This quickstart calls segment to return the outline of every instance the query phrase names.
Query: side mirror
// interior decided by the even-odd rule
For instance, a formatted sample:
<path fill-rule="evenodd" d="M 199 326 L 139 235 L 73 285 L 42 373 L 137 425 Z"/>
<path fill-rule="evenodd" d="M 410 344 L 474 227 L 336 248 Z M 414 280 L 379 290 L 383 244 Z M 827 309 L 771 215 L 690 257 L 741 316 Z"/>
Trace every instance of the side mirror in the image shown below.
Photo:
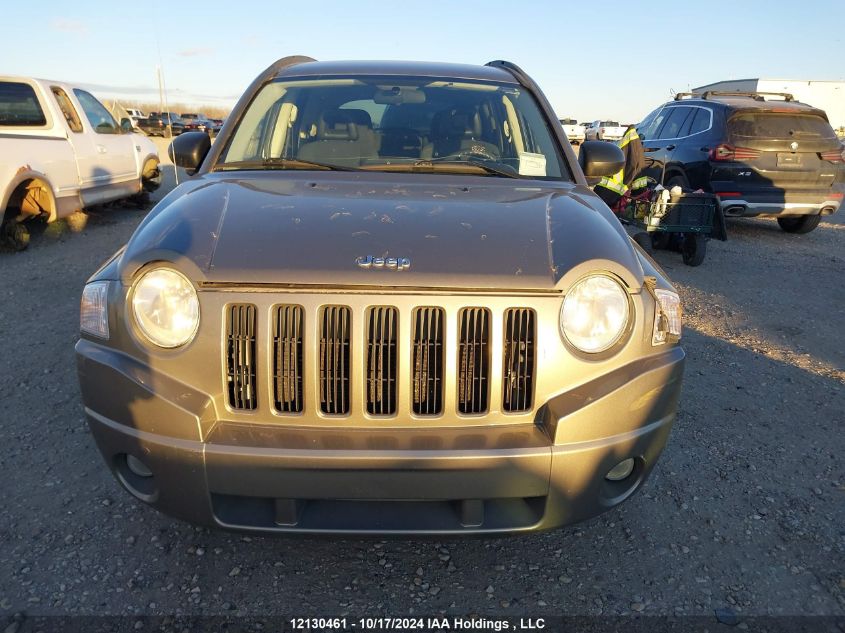
<path fill-rule="evenodd" d="M 131 133 L 133 130 L 133 126 L 131 120 L 128 118 L 122 118 L 120 122 L 120 126 L 121 130 L 125 133 Z"/>
<path fill-rule="evenodd" d="M 191 176 L 195 173 L 205 158 L 211 146 L 211 141 L 208 134 L 204 132 L 195 131 L 183 133 L 176 137 L 171 143 L 168 149 L 168 154 L 176 166 L 183 167 Z"/>
<path fill-rule="evenodd" d="M 580 145 L 578 160 L 586 178 L 590 179 L 611 176 L 624 167 L 625 158 L 621 149 L 613 143 L 598 141 L 586 141 Z"/>

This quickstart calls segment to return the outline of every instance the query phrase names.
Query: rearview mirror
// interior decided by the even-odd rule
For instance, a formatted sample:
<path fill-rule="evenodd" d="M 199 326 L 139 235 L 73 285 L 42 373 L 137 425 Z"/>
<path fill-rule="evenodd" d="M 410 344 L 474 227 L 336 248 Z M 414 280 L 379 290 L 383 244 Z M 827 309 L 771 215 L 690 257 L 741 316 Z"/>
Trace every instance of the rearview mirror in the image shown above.
<path fill-rule="evenodd" d="M 407 87 L 393 86 L 393 87 L 379 90 L 374 94 L 373 99 L 374 103 L 382 105 L 395 105 L 409 103 L 425 103 L 425 93 L 415 87 Z"/>
<path fill-rule="evenodd" d="M 625 158 L 621 149 L 614 144 L 602 141 L 585 141 L 579 148 L 578 161 L 585 175 L 589 179 L 610 176 L 614 174 L 624 167 Z"/>
<path fill-rule="evenodd" d="M 122 118 L 120 122 L 120 126 L 121 130 L 125 133 L 131 133 L 133 130 L 133 126 L 131 120 L 128 118 Z"/>
<path fill-rule="evenodd" d="M 211 146 L 211 141 L 208 134 L 204 132 L 195 131 L 183 133 L 176 137 L 171 143 L 168 149 L 168 154 L 175 165 L 184 168 L 189 175 L 193 175 L 197 170 L 205 158 Z"/>

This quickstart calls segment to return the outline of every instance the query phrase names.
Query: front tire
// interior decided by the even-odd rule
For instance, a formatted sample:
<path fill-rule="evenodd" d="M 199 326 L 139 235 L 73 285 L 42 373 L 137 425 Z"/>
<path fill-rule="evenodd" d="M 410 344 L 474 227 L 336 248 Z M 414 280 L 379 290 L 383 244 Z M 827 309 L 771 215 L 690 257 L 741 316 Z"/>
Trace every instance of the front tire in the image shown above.
<path fill-rule="evenodd" d="M 789 217 L 781 217 L 777 218 L 778 223 L 782 230 L 788 233 L 799 234 L 805 234 L 810 232 L 816 228 L 819 224 L 821 219 L 821 215 L 805 215 L 807 216 Z"/>

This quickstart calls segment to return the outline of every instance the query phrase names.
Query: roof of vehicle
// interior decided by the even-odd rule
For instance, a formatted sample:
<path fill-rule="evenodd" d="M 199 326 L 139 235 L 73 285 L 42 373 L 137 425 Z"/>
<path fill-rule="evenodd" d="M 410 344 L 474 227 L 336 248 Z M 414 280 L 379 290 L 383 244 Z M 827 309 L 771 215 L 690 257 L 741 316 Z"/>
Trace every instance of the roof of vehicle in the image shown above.
<path fill-rule="evenodd" d="M 399 61 L 309 61 L 288 66 L 275 73 L 277 77 L 333 76 L 401 75 L 406 76 L 417 76 L 503 82 L 517 84 L 518 82 L 511 73 L 501 68 L 477 65 L 435 62 Z"/>
<path fill-rule="evenodd" d="M 77 84 L 73 84 L 66 81 L 61 81 L 28 76 L 0 75 L 0 81 L 7 82 L 30 82 L 42 85 L 43 86 L 50 86 L 52 85 L 68 87 L 66 86 L 82 87 Z"/>
<path fill-rule="evenodd" d="M 735 94 L 711 94 L 703 95 L 694 94 L 688 98 L 675 99 L 665 105 L 678 104 L 691 104 L 699 105 L 716 103 L 732 109 L 755 109 L 773 111 L 771 110 L 794 112 L 806 112 L 810 111 L 821 112 L 819 109 L 807 104 L 797 101 L 793 98 L 787 99 L 779 97 L 766 98 L 766 93 L 757 93 L 761 96 L 755 97 L 751 92 L 747 95 Z"/>

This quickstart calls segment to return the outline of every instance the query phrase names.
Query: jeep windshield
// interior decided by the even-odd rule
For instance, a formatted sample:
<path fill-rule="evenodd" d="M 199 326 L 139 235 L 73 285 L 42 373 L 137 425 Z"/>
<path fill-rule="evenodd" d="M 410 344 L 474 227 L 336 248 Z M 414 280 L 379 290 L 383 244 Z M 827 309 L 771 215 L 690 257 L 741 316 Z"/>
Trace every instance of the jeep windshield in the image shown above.
<path fill-rule="evenodd" d="M 450 173 L 496 177 L 559 180 L 570 179 L 559 154 L 558 144 L 533 96 L 523 88 L 514 84 L 414 77 L 374 77 L 277 80 L 262 87 L 243 114 L 213 170 L 330 169 L 420 173 Z"/>

